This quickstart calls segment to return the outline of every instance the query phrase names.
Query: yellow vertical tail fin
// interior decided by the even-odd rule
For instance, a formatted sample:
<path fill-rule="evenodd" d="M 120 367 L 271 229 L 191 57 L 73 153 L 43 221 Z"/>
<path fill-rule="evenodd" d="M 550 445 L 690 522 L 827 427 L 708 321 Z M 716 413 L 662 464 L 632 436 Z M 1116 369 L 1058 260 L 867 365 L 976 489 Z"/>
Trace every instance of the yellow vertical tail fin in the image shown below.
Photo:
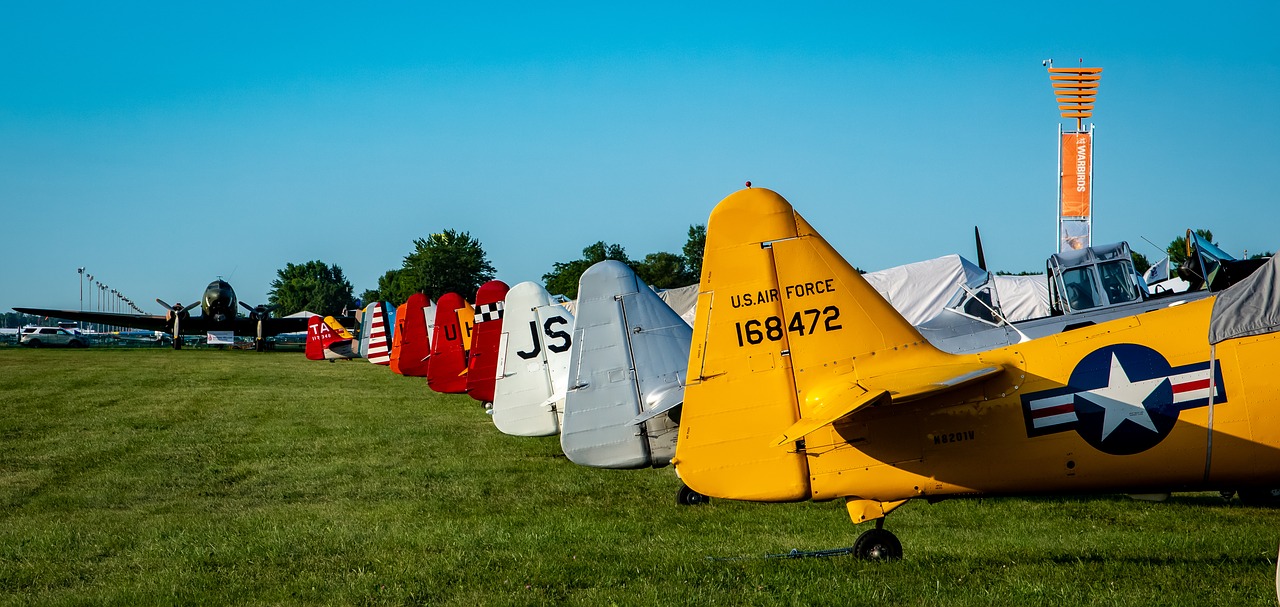
<path fill-rule="evenodd" d="M 682 479 L 693 489 L 708 496 L 761 501 L 789 501 L 810 498 L 810 476 L 802 440 L 778 442 L 801 420 L 876 403 L 880 388 L 860 380 L 900 371 L 908 364 L 935 364 L 949 357 L 930 346 L 780 195 L 765 189 L 745 189 L 731 195 L 718 204 L 709 218 L 686 393 L 675 463 Z"/>

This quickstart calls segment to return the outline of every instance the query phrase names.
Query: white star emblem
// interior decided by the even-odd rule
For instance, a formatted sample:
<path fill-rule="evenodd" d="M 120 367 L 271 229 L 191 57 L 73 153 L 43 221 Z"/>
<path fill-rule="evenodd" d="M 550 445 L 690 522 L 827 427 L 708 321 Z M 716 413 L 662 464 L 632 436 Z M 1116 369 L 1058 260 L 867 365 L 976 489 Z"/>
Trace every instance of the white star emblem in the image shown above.
<path fill-rule="evenodd" d="M 1159 433 L 1142 402 L 1148 397 L 1162 384 L 1168 381 L 1167 376 L 1132 383 L 1113 352 L 1111 366 L 1107 385 L 1097 389 L 1079 393 L 1078 395 L 1102 407 L 1104 411 L 1101 439 L 1105 440 L 1123 421 L 1129 421 L 1144 427 L 1153 432 Z"/>

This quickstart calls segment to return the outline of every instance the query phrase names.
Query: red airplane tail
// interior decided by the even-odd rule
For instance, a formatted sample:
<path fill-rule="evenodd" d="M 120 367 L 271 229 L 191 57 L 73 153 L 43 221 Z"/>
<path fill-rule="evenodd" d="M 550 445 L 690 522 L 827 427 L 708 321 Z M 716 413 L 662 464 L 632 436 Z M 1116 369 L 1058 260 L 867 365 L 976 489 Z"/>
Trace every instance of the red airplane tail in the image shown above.
<path fill-rule="evenodd" d="M 357 356 L 352 347 L 353 335 L 335 319 L 331 316 L 327 317 L 314 316 L 309 319 L 308 326 L 308 335 L 305 352 L 308 359 L 313 360 L 329 360 L 349 358 L 353 358 Z"/>
<path fill-rule="evenodd" d="M 457 293 L 446 293 L 437 300 L 435 308 L 436 314 L 434 332 L 431 341 L 431 354 L 428 360 L 427 378 L 429 387 L 436 392 L 445 393 L 462 393 L 467 391 L 468 347 L 472 330 L 470 305 Z"/>

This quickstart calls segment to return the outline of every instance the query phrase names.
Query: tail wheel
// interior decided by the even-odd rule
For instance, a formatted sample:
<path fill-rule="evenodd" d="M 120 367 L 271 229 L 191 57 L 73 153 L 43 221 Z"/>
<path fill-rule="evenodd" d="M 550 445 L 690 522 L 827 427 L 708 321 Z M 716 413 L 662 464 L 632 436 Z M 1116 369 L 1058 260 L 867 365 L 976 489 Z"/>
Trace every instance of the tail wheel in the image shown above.
<path fill-rule="evenodd" d="M 898 560 L 902 558 L 903 552 L 901 544 L 894 534 L 882 528 L 876 528 L 864 532 L 856 541 L 853 547 L 853 552 L 857 557 L 865 560 L 880 561 Z"/>
<path fill-rule="evenodd" d="M 676 501 L 678 505 L 687 506 L 691 506 L 704 505 L 710 503 L 710 498 L 693 490 L 686 485 L 682 484 L 677 492 Z"/>

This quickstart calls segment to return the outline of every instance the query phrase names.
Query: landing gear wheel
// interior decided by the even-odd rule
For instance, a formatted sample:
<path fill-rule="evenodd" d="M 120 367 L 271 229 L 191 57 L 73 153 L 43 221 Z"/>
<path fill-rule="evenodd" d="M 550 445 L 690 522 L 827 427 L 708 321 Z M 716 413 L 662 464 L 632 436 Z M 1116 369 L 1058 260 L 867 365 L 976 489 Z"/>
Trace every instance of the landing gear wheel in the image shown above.
<path fill-rule="evenodd" d="M 853 546 L 853 554 L 862 560 L 883 561 L 898 560 L 902 558 L 903 552 L 900 541 L 890 532 L 881 528 L 877 528 L 866 531 L 858 538 Z"/>
<path fill-rule="evenodd" d="M 678 505 L 689 506 L 705 505 L 710 502 L 710 498 L 693 490 L 686 485 L 682 484 L 677 492 L 676 501 Z"/>

